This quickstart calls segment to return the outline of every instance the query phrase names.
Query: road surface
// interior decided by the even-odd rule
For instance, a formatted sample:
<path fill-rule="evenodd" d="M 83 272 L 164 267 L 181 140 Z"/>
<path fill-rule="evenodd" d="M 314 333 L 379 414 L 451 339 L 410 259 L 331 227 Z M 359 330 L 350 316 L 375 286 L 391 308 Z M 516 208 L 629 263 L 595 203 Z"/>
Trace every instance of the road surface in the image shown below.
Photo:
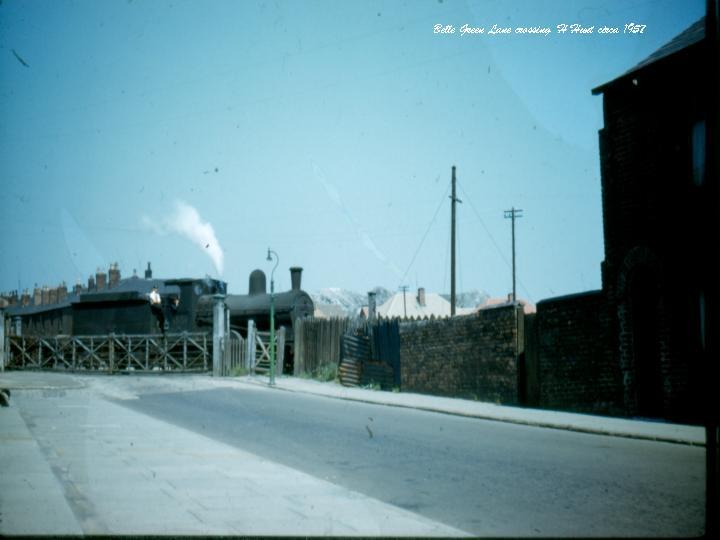
<path fill-rule="evenodd" d="M 450 536 L 698 536 L 704 532 L 704 447 L 638 440 L 513 424 L 294 393 L 201 376 L 52 376 L 63 384 L 44 385 L 41 380 L 50 374 L 21 374 L 28 386 L 12 394 L 12 407 L 0 409 L 0 534 L 174 534 Z"/>
<path fill-rule="evenodd" d="M 634 535 L 684 536 L 702 534 L 704 515 L 704 449 L 696 447 L 585 434 L 474 419 L 269 390 L 257 392 L 226 388 L 200 391 L 145 394 L 123 405 L 299 470 L 476 535 L 491 536 L 565 535 L 616 536 Z"/>

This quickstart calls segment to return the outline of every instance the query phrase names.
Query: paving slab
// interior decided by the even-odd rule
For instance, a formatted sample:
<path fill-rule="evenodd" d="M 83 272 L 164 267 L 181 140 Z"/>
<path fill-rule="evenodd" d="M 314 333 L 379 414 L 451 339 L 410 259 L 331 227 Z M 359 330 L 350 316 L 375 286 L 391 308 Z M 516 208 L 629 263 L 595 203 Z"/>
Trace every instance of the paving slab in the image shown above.
<path fill-rule="evenodd" d="M 105 535 L 214 535 L 469 536 L 465 532 L 282 465 L 209 438 L 147 416 L 103 398 L 84 383 L 58 381 L 69 391 L 45 396 L 36 394 L 42 380 L 23 380 L 24 388 L 14 388 L 11 407 L 0 409 L 0 440 L 4 443 L 0 449 L 0 518 L 0 535 L 92 534 Z M 38 490 L 44 497 L 32 499 Z"/>
<path fill-rule="evenodd" d="M 39 535 L 50 534 L 58 530 L 70 535 L 82 534 L 82 529 L 76 519 L 55 476 L 36 441 L 28 429 L 16 407 L 3 407 L 0 411 L 0 535 L 18 534 L 31 535 Z"/>

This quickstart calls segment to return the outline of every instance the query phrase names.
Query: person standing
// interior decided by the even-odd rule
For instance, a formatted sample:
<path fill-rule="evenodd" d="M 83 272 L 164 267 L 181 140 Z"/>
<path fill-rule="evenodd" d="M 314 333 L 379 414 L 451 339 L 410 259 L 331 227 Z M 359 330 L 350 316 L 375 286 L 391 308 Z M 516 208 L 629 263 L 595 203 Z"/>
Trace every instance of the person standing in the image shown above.
<path fill-rule="evenodd" d="M 162 300 L 158 290 L 158 286 L 153 286 L 150 295 L 149 293 L 150 307 L 152 312 L 158 320 L 158 324 L 162 334 L 165 335 L 165 319 L 164 314 L 162 308 Z"/>

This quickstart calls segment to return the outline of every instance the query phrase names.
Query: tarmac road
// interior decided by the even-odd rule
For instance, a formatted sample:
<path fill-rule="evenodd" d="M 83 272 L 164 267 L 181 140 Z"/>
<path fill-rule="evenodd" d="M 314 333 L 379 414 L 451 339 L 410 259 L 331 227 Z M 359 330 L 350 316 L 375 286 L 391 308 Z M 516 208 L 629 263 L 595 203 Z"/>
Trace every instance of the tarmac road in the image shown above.
<path fill-rule="evenodd" d="M 433 536 L 698 536 L 704 531 L 704 451 L 700 428 L 507 407 L 403 393 L 375 392 L 289 378 L 278 378 L 278 388 L 271 389 L 259 380 L 216 379 L 205 376 L 112 376 L 21 372 L 0 373 L 0 387 L 12 387 L 11 407 L 0 408 L 0 534 L 179 534 Z M 394 407 L 355 401 L 393 402 Z M 629 438 L 676 440 L 681 444 Z M 509 420 L 489 421 L 472 415 Z M 587 430 L 619 436 L 582 433 Z"/>
<path fill-rule="evenodd" d="M 444 524 L 480 536 L 692 536 L 702 534 L 704 522 L 704 450 L 698 447 L 612 437 L 510 424 L 270 390 L 249 393 L 241 388 L 223 388 L 185 392 L 147 393 L 123 405 L 222 442 Z"/>

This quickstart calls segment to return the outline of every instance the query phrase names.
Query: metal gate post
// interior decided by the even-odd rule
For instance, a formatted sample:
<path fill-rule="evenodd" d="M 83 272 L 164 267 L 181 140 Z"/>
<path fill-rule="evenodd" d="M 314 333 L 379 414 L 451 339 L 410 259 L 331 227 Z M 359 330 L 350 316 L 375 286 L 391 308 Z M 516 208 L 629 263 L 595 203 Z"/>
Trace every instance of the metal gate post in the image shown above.
<path fill-rule="evenodd" d="M 213 376 L 221 376 L 221 365 L 223 358 L 223 350 L 225 331 L 225 305 L 224 303 L 225 295 L 219 294 L 213 295 L 213 351 L 212 368 Z"/>
<path fill-rule="evenodd" d="M 115 334 L 111 333 L 108 337 L 109 337 L 109 373 L 113 374 L 114 370 L 114 365 L 115 361 L 114 356 L 114 348 Z"/>
<path fill-rule="evenodd" d="M 222 376 L 231 376 L 230 372 L 233 367 L 232 362 L 231 337 L 230 330 L 230 312 L 228 307 L 224 304 L 224 313 L 225 333 L 223 341 L 223 365 Z"/>
<path fill-rule="evenodd" d="M 0 308 L 0 372 L 4 371 L 6 358 L 5 345 L 5 316 L 4 309 Z"/>
<path fill-rule="evenodd" d="M 203 332 L 203 350 L 202 348 L 203 361 L 204 371 L 207 371 L 207 334 Z"/>
<path fill-rule="evenodd" d="M 248 321 L 247 341 L 246 343 L 247 347 L 245 361 L 245 366 L 248 371 L 253 370 L 254 375 L 255 359 L 255 328 L 253 319 Z"/>

